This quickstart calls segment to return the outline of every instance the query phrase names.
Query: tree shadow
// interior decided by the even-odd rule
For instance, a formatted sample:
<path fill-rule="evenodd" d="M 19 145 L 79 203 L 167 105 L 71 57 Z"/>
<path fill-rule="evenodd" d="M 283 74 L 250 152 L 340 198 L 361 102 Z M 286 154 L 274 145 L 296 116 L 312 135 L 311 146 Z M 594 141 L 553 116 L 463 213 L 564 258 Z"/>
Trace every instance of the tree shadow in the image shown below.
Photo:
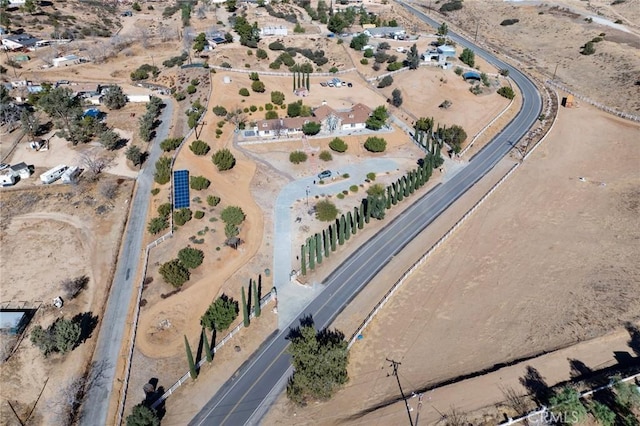
<path fill-rule="evenodd" d="M 538 370 L 531 366 L 527 366 L 525 376 L 520 378 L 519 380 L 522 386 L 526 388 L 532 396 L 538 405 L 548 405 L 549 399 L 552 395 L 552 391 Z"/>
<path fill-rule="evenodd" d="M 247 301 L 246 299 L 247 305 L 247 309 L 249 313 L 252 312 L 253 308 L 254 308 L 253 303 L 253 290 L 252 279 L 249 279 L 248 289 L 247 294 Z"/>
<path fill-rule="evenodd" d="M 261 300 L 262 294 L 262 279 L 261 274 L 258 275 L 257 290 L 258 295 L 257 299 L 260 300 Z"/>
<path fill-rule="evenodd" d="M 314 327 L 314 322 L 313 318 L 311 314 L 303 315 L 299 320 L 300 324 L 298 327 L 289 329 L 289 332 L 286 337 L 287 340 L 291 340 L 302 337 L 301 328 L 312 326 L 310 327 Z"/>
<path fill-rule="evenodd" d="M 148 382 L 143 388 L 145 393 L 145 398 L 140 404 L 145 406 L 151 408 L 154 403 L 166 392 L 163 386 L 158 386 L 159 380 L 158 378 L 152 377 Z M 166 408 L 164 400 L 154 409 L 157 415 L 160 420 L 164 417 L 166 413 Z"/>
<path fill-rule="evenodd" d="M 75 315 L 72 319 L 73 322 L 79 324 L 81 329 L 81 335 L 80 333 L 79 343 L 84 343 L 87 339 L 91 337 L 93 331 L 96 327 L 98 323 L 98 316 L 93 314 L 92 312 L 85 312 Z"/>
<path fill-rule="evenodd" d="M 589 367 L 580 360 L 574 359 L 569 358 L 570 372 L 570 376 L 572 381 L 582 381 L 591 388 L 595 384 L 594 377 L 595 372 Z"/>
<path fill-rule="evenodd" d="M 199 341 L 195 356 L 196 371 L 199 372 L 199 368 L 198 365 L 204 354 L 204 342 L 202 333 L 200 333 Z"/>
<path fill-rule="evenodd" d="M 630 335 L 630 339 L 628 342 L 629 346 L 637 356 L 640 356 L 640 328 L 637 326 L 629 322 L 625 323 L 625 328 Z"/>

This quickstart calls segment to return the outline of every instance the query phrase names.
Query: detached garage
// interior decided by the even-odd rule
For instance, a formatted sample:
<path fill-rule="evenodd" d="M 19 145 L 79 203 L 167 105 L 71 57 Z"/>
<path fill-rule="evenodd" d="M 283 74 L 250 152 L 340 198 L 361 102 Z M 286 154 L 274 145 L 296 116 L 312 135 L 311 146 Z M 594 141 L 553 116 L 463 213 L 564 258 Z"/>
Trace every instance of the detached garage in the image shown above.
<path fill-rule="evenodd" d="M 61 56 L 63 57 L 54 58 L 52 61 L 54 67 L 58 67 L 72 65 L 80 63 L 80 58 L 76 55 L 70 54 L 72 55 Z"/>

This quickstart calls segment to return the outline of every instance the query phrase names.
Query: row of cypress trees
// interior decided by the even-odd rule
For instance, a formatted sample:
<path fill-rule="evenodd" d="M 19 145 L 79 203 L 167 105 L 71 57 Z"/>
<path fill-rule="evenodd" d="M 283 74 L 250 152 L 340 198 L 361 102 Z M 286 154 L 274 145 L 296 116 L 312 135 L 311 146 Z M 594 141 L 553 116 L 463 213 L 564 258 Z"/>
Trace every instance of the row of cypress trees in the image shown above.
<path fill-rule="evenodd" d="M 304 87 L 308 90 L 310 90 L 310 73 L 297 70 L 293 72 L 293 89 L 294 91 L 300 88 Z"/>
<path fill-rule="evenodd" d="M 252 306 L 254 315 L 257 319 L 261 314 L 260 297 L 259 289 L 261 285 L 261 277 L 260 274 L 257 281 L 252 279 L 249 280 L 250 293 L 253 300 Z M 187 358 L 191 378 L 196 379 L 198 375 L 198 370 L 196 366 L 191 348 L 186 335 L 184 335 L 184 339 Z M 201 336 L 203 347 L 207 362 L 211 363 L 213 359 L 213 355 L 207 336 L 206 331 L 203 327 Z M 243 320 L 244 327 L 248 327 L 250 324 L 250 317 L 249 313 L 250 305 L 246 302 L 245 289 L 242 285 L 242 300 Z"/>
<path fill-rule="evenodd" d="M 387 186 L 385 191 L 378 194 L 373 194 L 362 200 L 359 207 L 353 207 L 353 213 L 349 211 L 338 218 L 324 230 L 308 237 L 300 249 L 300 271 L 302 275 L 307 275 L 307 268 L 312 271 L 323 262 L 323 258 L 327 258 L 341 246 L 360 230 L 374 218 L 380 220 L 384 219 L 385 211 L 412 194 L 426 183 L 432 175 L 433 168 L 439 166 L 443 161 L 438 150 L 435 155 L 429 152 L 415 169 L 409 171 L 395 182 Z"/>

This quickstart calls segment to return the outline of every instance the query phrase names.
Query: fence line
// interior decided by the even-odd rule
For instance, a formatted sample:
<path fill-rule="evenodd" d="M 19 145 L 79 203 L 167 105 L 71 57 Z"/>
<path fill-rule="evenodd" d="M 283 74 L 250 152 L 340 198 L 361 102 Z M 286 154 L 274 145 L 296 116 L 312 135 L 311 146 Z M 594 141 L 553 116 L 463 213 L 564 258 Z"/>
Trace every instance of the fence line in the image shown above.
<path fill-rule="evenodd" d="M 173 237 L 173 213 L 170 216 L 169 232 L 153 241 L 146 246 L 143 264 L 141 281 L 139 285 L 134 312 L 134 319 L 132 325 L 131 337 L 129 343 L 129 348 L 126 360 L 125 371 L 121 395 L 118 409 L 116 425 L 121 425 L 124 417 L 124 412 L 131 368 L 140 310 L 140 304 L 144 287 L 144 282 L 146 277 L 148 265 L 149 253 L 151 249 L 156 247 L 167 239 Z M 185 142 L 191 135 L 202 121 L 208 109 L 211 91 L 211 79 L 209 76 L 210 90 L 204 106 L 204 111 L 194 127 L 188 131 L 187 135 L 183 138 L 180 144 L 173 154 L 171 162 L 171 174 L 173 174 L 173 169 L 177 156 L 180 152 Z M 170 199 L 173 204 L 173 182 L 171 178 L 169 182 Z"/>
<path fill-rule="evenodd" d="M 190 378 L 190 372 L 187 372 L 160 397 L 151 405 L 151 408 L 155 409 L 163 402 L 185 382 Z M 240 331 L 244 326 L 244 322 L 240 322 L 237 326 L 220 341 L 215 347 L 211 349 L 212 354 L 214 354 L 218 351 Z M 268 294 L 261 298 L 260 303 L 261 308 L 267 305 L 276 296 L 276 292 L 272 289 Z M 196 368 L 201 368 L 207 361 L 206 356 L 197 363 Z M 249 316 L 251 319 L 255 317 L 255 313 L 253 309 Z"/>
<path fill-rule="evenodd" d="M 253 72 L 256 72 L 261 75 L 280 76 L 286 77 L 290 77 L 296 74 L 292 72 L 259 71 L 247 69 L 228 68 L 215 65 L 210 65 L 209 68 L 210 68 L 222 71 L 249 74 Z M 345 70 L 340 70 L 334 73 L 328 72 L 316 72 L 310 73 L 310 77 L 313 76 L 332 76 L 346 74 L 357 70 L 353 67 Z"/>
<path fill-rule="evenodd" d="M 522 422 L 525 422 L 537 416 L 539 417 L 549 411 L 553 408 L 553 406 L 549 408 L 543 405 L 535 410 L 519 417 L 515 419 L 510 418 L 506 421 L 499 424 L 502 426 L 507 426 Z M 609 389 L 615 386 L 617 382 L 613 381 L 606 385 L 601 386 L 591 390 L 580 393 L 579 399 L 582 399 L 602 390 Z M 622 379 L 618 382 L 625 382 L 633 380 L 640 377 L 640 372 Z"/>
<path fill-rule="evenodd" d="M 396 281 L 383 298 L 379 301 L 352 335 L 349 341 L 348 347 L 350 348 L 355 342 L 357 338 L 373 319 L 375 316 L 393 295 L 397 290 L 413 273 L 419 267 L 432 255 L 434 251 L 452 235 L 479 207 L 518 167 L 521 163 L 515 163 L 512 167 L 481 199 L 477 201 L 471 209 L 449 229 L 449 231 L 444 235 L 419 259 L 404 273 L 400 279 Z"/>
<path fill-rule="evenodd" d="M 640 116 L 627 113 L 607 106 L 593 100 L 570 89 L 563 85 L 552 80 L 546 80 L 547 83 L 576 97 L 598 108 L 599 109 L 617 116 L 623 118 L 637 122 L 640 122 Z"/>

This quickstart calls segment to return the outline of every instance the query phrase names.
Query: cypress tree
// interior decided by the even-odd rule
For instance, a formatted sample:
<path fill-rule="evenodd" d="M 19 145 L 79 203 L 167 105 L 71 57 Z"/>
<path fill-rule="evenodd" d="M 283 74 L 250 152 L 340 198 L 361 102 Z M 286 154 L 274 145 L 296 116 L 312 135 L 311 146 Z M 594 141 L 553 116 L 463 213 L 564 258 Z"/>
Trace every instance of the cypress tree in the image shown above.
<path fill-rule="evenodd" d="M 363 229 L 364 225 L 363 202 L 362 204 L 362 201 L 360 207 L 359 211 L 356 207 L 356 212 L 358 219 L 358 227 L 361 231 Z"/>
<path fill-rule="evenodd" d="M 203 349 L 204 349 L 207 362 L 212 362 L 213 357 L 211 351 L 211 350 L 206 333 L 206 332 L 205 328 L 202 329 Z"/>
<path fill-rule="evenodd" d="M 356 235 L 358 228 L 358 211 L 357 207 L 354 206 L 352 217 L 352 227 L 351 225 L 352 230 L 352 234 Z"/>
<path fill-rule="evenodd" d="M 424 173 L 423 174 L 424 170 L 423 167 L 419 167 L 416 169 L 417 175 L 417 182 L 416 189 L 419 189 L 424 183 L 423 179 Z"/>
<path fill-rule="evenodd" d="M 345 240 L 345 219 L 344 215 L 341 215 L 339 222 L 338 235 L 338 239 L 339 245 L 343 245 Z"/>
<path fill-rule="evenodd" d="M 301 73 L 299 70 L 297 73 L 297 78 L 298 80 L 297 79 L 298 86 L 296 87 L 300 88 L 302 87 L 301 80 Z"/>
<path fill-rule="evenodd" d="M 400 202 L 403 200 L 404 196 L 404 192 L 402 183 L 402 179 L 398 179 L 397 182 L 397 201 Z"/>
<path fill-rule="evenodd" d="M 243 285 L 242 288 L 242 293 L 241 304 L 242 302 L 243 319 L 244 327 L 249 327 L 250 323 L 249 317 L 248 306 L 246 301 L 245 290 Z"/>
<path fill-rule="evenodd" d="M 322 255 L 323 245 L 320 233 L 316 233 L 315 236 L 316 246 L 316 250 L 317 264 L 319 265 L 321 264 L 323 260 Z"/>
<path fill-rule="evenodd" d="M 324 254 L 325 258 L 328 258 L 330 254 L 329 230 L 329 228 L 328 227 L 327 229 L 323 230 L 322 233 L 322 238 L 324 245 Z"/>
<path fill-rule="evenodd" d="M 293 90 L 295 93 L 296 87 L 296 75 L 295 71 L 292 73 L 293 77 Z"/>
<path fill-rule="evenodd" d="M 332 252 L 336 251 L 337 237 L 337 225 L 338 224 L 334 223 L 330 226 L 330 232 L 331 236 L 330 240 L 331 244 L 331 250 Z"/>
<path fill-rule="evenodd" d="M 306 274 L 306 244 L 302 244 L 301 247 L 301 253 L 300 257 L 301 267 L 301 273 L 304 277 Z"/>
<path fill-rule="evenodd" d="M 345 240 L 349 241 L 351 234 L 351 228 L 352 220 L 352 216 L 350 211 L 348 211 L 347 214 L 345 222 Z"/>
<path fill-rule="evenodd" d="M 314 271 L 315 267 L 315 255 L 316 257 L 315 251 L 316 253 L 315 242 L 316 241 L 315 237 L 311 237 L 308 241 L 309 247 L 309 269 Z"/>
<path fill-rule="evenodd" d="M 306 86 L 307 90 L 310 90 L 310 75 L 308 71 L 306 74 Z"/>
<path fill-rule="evenodd" d="M 186 350 L 189 367 L 190 375 L 194 381 L 197 377 L 197 372 L 192 352 L 186 336 L 187 335 L 184 335 L 184 339 Z"/>
<path fill-rule="evenodd" d="M 258 292 L 258 286 L 256 281 L 252 281 L 253 287 L 254 307 L 254 314 L 256 318 L 260 316 L 261 314 L 260 298 L 260 294 Z"/>
<path fill-rule="evenodd" d="M 369 224 L 368 223 L 370 222 L 371 212 L 370 197 L 368 197 L 364 200 L 363 201 L 363 206 L 365 217 L 365 223 Z"/>
<path fill-rule="evenodd" d="M 395 183 L 391 183 L 388 187 L 389 197 L 390 195 L 392 205 L 396 205 L 397 203 L 397 189 Z"/>
<path fill-rule="evenodd" d="M 402 177 L 403 183 L 404 192 L 403 195 L 404 197 L 408 197 L 410 195 L 409 190 L 409 185 L 406 175 Z"/>
<path fill-rule="evenodd" d="M 386 205 L 386 209 L 390 209 L 391 207 L 391 187 L 389 186 L 387 186 L 387 190 Z"/>
<path fill-rule="evenodd" d="M 412 194 L 415 190 L 415 173 L 414 171 L 410 171 L 409 174 L 409 193 Z"/>

